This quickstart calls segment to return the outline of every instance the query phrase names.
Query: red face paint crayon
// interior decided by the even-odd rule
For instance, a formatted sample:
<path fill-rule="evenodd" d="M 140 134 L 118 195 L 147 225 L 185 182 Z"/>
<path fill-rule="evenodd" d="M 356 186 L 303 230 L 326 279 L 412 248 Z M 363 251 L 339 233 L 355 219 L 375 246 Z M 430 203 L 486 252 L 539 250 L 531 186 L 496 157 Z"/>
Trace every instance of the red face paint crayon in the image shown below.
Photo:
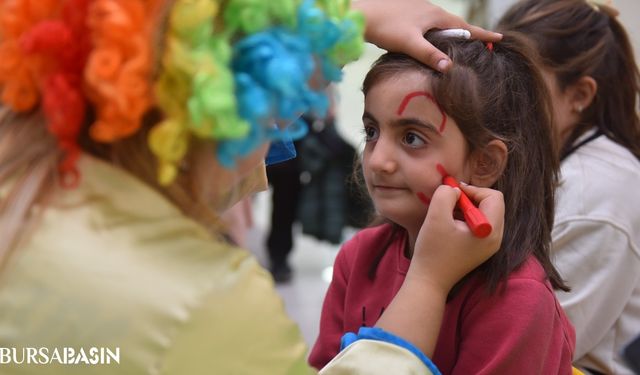
<path fill-rule="evenodd" d="M 483 238 L 487 236 L 491 233 L 492 229 L 491 225 L 485 216 L 471 201 L 461 189 L 460 196 L 457 203 L 464 216 L 466 222 L 473 234 L 479 238 Z M 458 181 L 453 177 L 448 174 L 442 165 L 438 164 L 437 167 L 438 172 L 443 176 L 443 184 L 453 187 L 459 187 Z"/>

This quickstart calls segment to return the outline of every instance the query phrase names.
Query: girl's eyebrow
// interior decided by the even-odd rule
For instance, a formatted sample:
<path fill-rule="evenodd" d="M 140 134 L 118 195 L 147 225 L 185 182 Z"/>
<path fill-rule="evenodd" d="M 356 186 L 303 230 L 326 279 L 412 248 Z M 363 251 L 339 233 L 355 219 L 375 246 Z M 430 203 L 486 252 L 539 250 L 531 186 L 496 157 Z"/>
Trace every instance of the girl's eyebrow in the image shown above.
<path fill-rule="evenodd" d="M 391 125 L 403 127 L 412 125 L 421 127 L 428 131 L 432 132 L 437 135 L 441 136 L 440 130 L 438 131 L 437 127 L 430 123 L 414 117 L 407 117 L 395 119 L 391 121 Z M 362 118 L 363 121 L 367 120 L 374 124 L 378 124 L 378 122 L 374 116 L 370 112 L 364 111 Z"/>
<path fill-rule="evenodd" d="M 363 112 L 362 120 L 369 120 L 369 121 L 374 123 L 377 124 L 378 122 L 373 115 L 366 111 Z"/>
<path fill-rule="evenodd" d="M 393 119 L 390 124 L 397 126 L 403 126 L 416 125 L 423 128 L 428 131 L 432 132 L 440 136 L 442 135 L 439 130 L 434 125 L 429 122 L 426 122 L 418 118 L 412 117 L 407 117 L 403 118 Z"/>

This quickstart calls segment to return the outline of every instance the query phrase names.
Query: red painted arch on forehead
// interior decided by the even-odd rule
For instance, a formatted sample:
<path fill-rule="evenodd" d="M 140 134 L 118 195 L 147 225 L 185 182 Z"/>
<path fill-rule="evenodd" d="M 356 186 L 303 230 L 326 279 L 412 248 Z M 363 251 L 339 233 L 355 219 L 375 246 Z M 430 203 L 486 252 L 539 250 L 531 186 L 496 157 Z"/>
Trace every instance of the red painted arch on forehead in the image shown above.
<path fill-rule="evenodd" d="M 417 92 L 412 92 L 406 95 L 403 99 L 397 110 L 397 115 L 400 116 L 404 111 L 410 102 L 413 98 L 423 96 L 432 101 L 436 105 L 442 116 L 442 120 L 438 130 L 441 134 L 444 130 L 446 123 L 446 115 L 442 108 L 439 105 L 433 96 L 433 95 L 428 92 L 424 91 L 415 91 Z"/>

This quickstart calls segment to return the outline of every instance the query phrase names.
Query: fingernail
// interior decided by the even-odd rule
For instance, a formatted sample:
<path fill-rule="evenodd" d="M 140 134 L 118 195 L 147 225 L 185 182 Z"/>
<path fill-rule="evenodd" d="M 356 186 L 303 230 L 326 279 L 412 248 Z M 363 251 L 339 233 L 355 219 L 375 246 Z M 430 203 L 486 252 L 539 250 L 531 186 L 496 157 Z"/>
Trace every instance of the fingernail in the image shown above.
<path fill-rule="evenodd" d="M 463 181 L 459 181 L 459 184 L 466 186 L 469 184 Z"/>
<path fill-rule="evenodd" d="M 437 67 L 439 71 L 444 72 L 449 68 L 450 64 L 450 60 L 446 59 L 442 59 L 437 63 Z"/>

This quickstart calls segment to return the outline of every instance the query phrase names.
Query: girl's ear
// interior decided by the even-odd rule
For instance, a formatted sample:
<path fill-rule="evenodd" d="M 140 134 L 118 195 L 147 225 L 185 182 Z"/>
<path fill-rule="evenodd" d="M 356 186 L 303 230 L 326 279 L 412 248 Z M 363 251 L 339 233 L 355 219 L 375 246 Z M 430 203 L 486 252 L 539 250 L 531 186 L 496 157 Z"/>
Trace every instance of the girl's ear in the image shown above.
<path fill-rule="evenodd" d="M 503 141 L 495 139 L 488 143 L 485 147 L 474 152 L 472 156 L 471 173 L 470 184 L 481 187 L 490 187 L 498 180 L 507 164 L 508 152 L 507 147 Z"/>

